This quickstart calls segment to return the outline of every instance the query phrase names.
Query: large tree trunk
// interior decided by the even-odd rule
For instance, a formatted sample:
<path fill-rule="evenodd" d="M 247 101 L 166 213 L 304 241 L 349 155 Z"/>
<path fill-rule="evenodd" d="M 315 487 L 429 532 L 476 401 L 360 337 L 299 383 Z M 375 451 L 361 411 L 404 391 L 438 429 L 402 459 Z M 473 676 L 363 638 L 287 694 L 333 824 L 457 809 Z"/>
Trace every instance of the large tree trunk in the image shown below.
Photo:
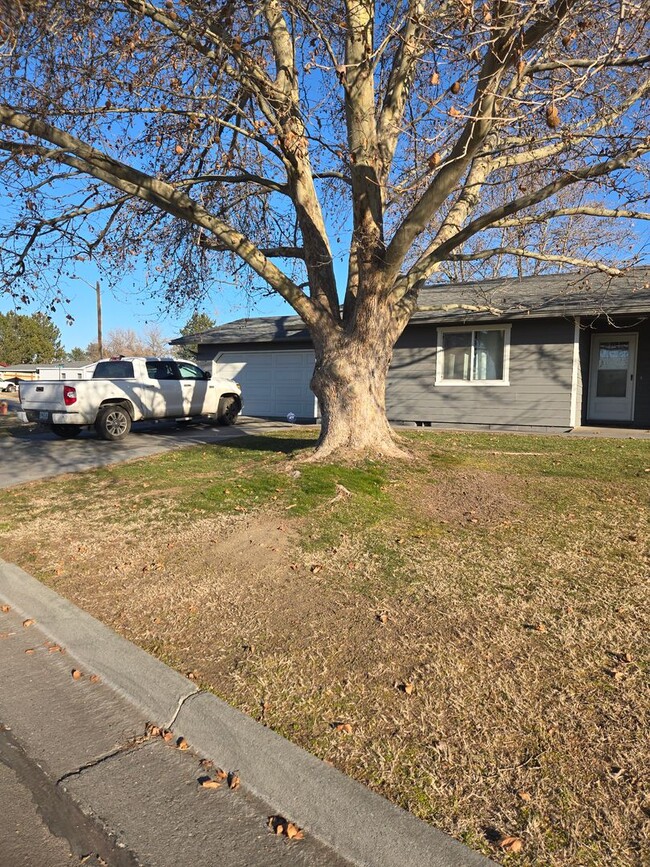
<path fill-rule="evenodd" d="M 365 454 L 388 457 L 406 457 L 408 453 L 402 448 L 386 417 L 385 391 L 387 374 L 396 337 L 394 322 L 390 327 L 381 315 L 379 319 L 370 317 L 362 323 L 357 319 L 353 333 L 341 330 L 334 334 L 313 335 L 316 355 L 316 364 L 311 386 L 318 399 L 322 421 L 321 434 L 313 458 L 318 461 L 339 452 L 340 456 Z"/>

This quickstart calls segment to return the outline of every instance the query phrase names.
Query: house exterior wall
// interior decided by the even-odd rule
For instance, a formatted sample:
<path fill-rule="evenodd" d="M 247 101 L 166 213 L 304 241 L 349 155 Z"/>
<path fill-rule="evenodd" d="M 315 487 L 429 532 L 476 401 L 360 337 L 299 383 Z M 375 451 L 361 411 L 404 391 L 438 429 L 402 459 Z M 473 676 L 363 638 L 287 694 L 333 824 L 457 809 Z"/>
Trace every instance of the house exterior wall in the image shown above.
<path fill-rule="evenodd" d="M 572 319 L 521 320 L 511 323 L 510 343 L 509 385 L 436 385 L 437 325 L 410 326 L 396 344 L 387 387 L 387 407 L 389 419 L 397 421 L 421 421 L 454 426 L 466 424 L 475 425 L 568 428 L 571 423 L 571 391 L 574 356 L 573 350 L 575 325 Z"/>
<path fill-rule="evenodd" d="M 436 365 L 438 330 L 436 325 L 410 325 L 396 345 L 387 384 L 387 413 L 391 421 L 420 422 L 445 425 L 474 425 L 566 428 L 571 425 L 571 393 L 574 352 L 575 324 L 573 318 L 516 321 L 511 324 L 510 343 L 509 385 L 436 385 Z M 253 343 L 201 344 L 198 348 L 198 362 L 205 364 L 212 362 L 219 353 L 286 351 L 312 348 L 308 341 L 272 342 Z"/>
<path fill-rule="evenodd" d="M 583 321 L 580 339 L 580 354 L 583 384 L 582 407 L 582 424 L 588 424 L 588 407 L 590 372 L 591 342 L 592 335 L 607 333 L 620 335 L 628 331 L 638 334 L 635 385 L 634 412 L 632 425 L 636 427 L 650 427 L 650 320 L 640 316 L 635 318 L 627 317 L 617 317 L 613 320 L 604 317 L 590 322 Z"/>

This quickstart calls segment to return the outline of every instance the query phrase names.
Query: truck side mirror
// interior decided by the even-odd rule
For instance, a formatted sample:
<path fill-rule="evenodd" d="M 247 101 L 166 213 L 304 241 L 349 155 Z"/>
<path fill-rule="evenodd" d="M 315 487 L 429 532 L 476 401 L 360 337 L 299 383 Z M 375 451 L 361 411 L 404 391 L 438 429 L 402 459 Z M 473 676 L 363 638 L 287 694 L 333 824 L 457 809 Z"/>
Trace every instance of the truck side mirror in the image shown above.
<path fill-rule="evenodd" d="M 206 380 L 210 380 L 211 378 L 211 372 L 209 371 L 204 371 L 203 378 Z"/>

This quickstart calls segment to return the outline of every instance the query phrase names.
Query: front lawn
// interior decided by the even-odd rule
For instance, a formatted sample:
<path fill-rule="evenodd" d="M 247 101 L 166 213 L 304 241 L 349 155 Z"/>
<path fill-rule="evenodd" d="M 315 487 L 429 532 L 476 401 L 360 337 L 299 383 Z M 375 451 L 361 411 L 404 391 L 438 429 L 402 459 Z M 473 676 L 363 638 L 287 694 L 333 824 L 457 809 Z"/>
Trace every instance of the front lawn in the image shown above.
<path fill-rule="evenodd" d="M 648 857 L 650 802 L 648 791 L 648 634 L 650 442 L 425 431 L 408 433 L 413 462 L 331 466 L 300 464 L 291 456 L 310 443 L 289 433 L 194 448 L 120 466 L 0 492 L 0 552 L 124 635 L 246 712 L 416 814 L 505 865 L 636 865 Z M 503 835 L 521 839 L 521 852 L 499 848 Z"/>

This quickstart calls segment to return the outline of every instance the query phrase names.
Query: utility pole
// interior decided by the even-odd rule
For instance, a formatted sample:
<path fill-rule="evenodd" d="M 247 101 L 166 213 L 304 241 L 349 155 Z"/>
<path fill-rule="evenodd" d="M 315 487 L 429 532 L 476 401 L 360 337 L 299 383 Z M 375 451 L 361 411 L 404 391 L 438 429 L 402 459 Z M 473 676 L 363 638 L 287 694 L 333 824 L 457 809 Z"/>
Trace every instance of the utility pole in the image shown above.
<path fill-rule="evenodd" d="M 101 360 L 103 356 L 102 327 L 101 289 L 100 283 L 98 280 L 96 283 L 97 305 L 97 333 L 98 355 L 98 359 Z"/>

